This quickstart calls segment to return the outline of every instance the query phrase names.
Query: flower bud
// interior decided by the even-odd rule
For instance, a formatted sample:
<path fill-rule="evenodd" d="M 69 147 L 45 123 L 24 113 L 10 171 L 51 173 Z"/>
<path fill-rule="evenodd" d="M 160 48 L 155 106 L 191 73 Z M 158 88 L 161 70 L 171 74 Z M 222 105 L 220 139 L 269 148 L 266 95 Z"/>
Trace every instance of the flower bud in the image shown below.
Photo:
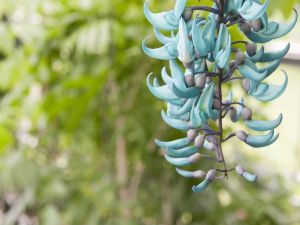
<path fill-rule="evenodd" d="M 241 22 L 240 25 L 240 29 L 241 29 L 243 33 L 248 34 L 251 32 L 251 25 L 247 22 Z"/>
<path fill-rule="evenodd" d="M 189 87 L 193 87 L 195 83 L 194 78 L 194 76 L 190 74 L 188 75 L 186 75 L 185 78 L 185 82 L 188 88 Z"/>
<path fill-rule="evenodd" d="M 207 138 L 208 141 L 216 145 L 218 144 L 218 142 L 217 138 L 213 135 L 208 135 Z"/>
<path fill-rule="evenodd" d="M 197 130 L 193 129 L 189 129 L 191 130 L 188 130 L 187 135 L 188 140 L 190 141 L 194 141 L 198 134 Z"/>
<path fill-rule="evenodd" d="M 243 79 L 242 84 L 242 85 L 245 91 L 246 89 L 247 93 L 250 89 L 250 83 L 249 79 Z"/>
<path fill-rule="evenodd" d="M 195 138 L 194 142 L 194 146 L 198 148 L 201 148 L 203 145 L 205 141 L 205 139 L 203 135 L 199 135 Z"/>
<path fill-rule="evenodd" d="M 251 20 L 250 24 L 253 30 L 256 32 L 260 31 L 262 28 L 262 24 L 260 19 L 256 19 L 258 20 L 252 21 Z"/>
<path fill-rule="evenodd" d="M 232 107 L 229 111 L 229 116 L 232 122 L 237 122 L 237 111 L 235 107 Z"/>
<path fill-rule="evenodd" d="M 238 139 L 244 142 L 246 139 L 248 135 L 246 134 L 247 133 L 241 130 L 239 132 L 238 130 L 235 134 Z"/>
<path fill-rule="evenodd" d="M 199 171 L 195 171 L 193 175 L 194 178 L 201 178 L 205 176 L 205 172 L 201 171 L 203 170 L 197 170 Z"/>
<path fill-rule="evenodd" d="M 187 69 L 191 69 L 193 66 L 193 62 L 183 62 L 183 64 Z"/>
<path fill-rule="evenodd" d="M 196 80 L 196 87 L 201 88 L 201 89 L 205 87 L 206 81 L 206 75 L 201 75 L 197 77 Z"/>
<path fill-rule="evenodd" d="M 210 77 L 206 77 L 206 83 L 209 84 L 212 82 L 212 78 Z"/>
<path fill-rule="evenodd" d="M 207 179 L 211 181 L 213 181 L 214 180 L 216 176 L 216 171 L 217 173 L 216 169 L 211 169 L 213 170 L 209 170 L 207 173 L 206 178 Z"/>
<path fill-rule="evenodd" d="M 242 115 L 241 115 L 244 121 L 249 120 L 251 120 L 252 116 L 252 110 L 250 108 L 246 107 L 244 107 L 242 111 Z"/>
<path fill-rule="evenodd" d="M 191 20 L 193 15 L 193 10 L 190 8 L 186 8 L 183 14 L 183 19 L 187 22 Z"/>
<path fill-rule="evenodd" d="M 245 171 L 243 167 L 241 165 L 237 165 L 235 169 L 238 174 L 242 176 L 242 175 Z"/>
<path fill-rule="evenodd" d="M 189 161 L 192 163 L 195 163 L 196 162 L 201 158 L 201 154 L 197 153 L 194 154 L 189 157 Z"/>
<path fill-rule="evenodd" d="M 213 101 L 213 108 L 220 110 L 221 109 L 221 105 L 219 100 L 215 99 Z"/>
<path fill-rule="evenodd" d="M 249 181 L 250 182 L 255 182 L 257 180 L 257 176 L 254 174 L 250 173 L 243 168 L 242 166 L 238 165 L 235 169 L 237 173 L 245 179 Z"/>
<path fill-rule="evenodd" d="M 237 65 L 241 65 L 245 63 L 245 58 L 246 58 L 244 54 L 242 54 L 244 53 L 240 51 L 236 53 L 235 56 L 235 60 L 237 64 Z"/>
<path fill-rule="evenodd" d="M 256 44 L 252 43 L 247 43 L 246 47 L 246 51 L 247 53 L 250 57 L 256 54 L 256 50 L 257 48 Z"/>

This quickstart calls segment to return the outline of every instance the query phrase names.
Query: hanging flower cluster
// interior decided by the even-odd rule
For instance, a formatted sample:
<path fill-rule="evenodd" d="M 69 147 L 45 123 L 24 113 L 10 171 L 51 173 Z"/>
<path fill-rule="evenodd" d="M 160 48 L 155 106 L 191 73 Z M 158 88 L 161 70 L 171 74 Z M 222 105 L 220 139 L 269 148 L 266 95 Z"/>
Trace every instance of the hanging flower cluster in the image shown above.
<path fill-rule="evenodd" d="M 281 114 L 274 120 L 270 121 L 256 120 L 252 118 L 252 110 L 245 103 L 243 98 L 235 101 L 231 90 L 226 98 L 223 98 L 222 88 L 226 82 L 239 81 L 247 94 L 262 102 L 267 102 L 275 99 L 283 93 L 288 83 L 288 77 L 283 70 L 283 83 L 279 85 L 270 84 L 263 81 L 275 71 L 291 47 L 288 43 L 284 49 L 277 52 L 265 52 L 263 45 L 258 48 L 257 44 L 265 43 L 285 35 L 291 31 L 297 22 L 298 15 L 296 9 L 291 23 L 283 24 L 268 20 L 266 12 L 269 0 L 262 3 L 258 0 L 212 0 L 212 7 L 204 6 L 198 6 L 186 7 L 187 0 L 177 0 L 174 9 L 166 12 L 156 13 L 151 12 L 149 8 L 149 1 L 145 1 L 144 12 L 147 19 L 153 26 L 156 38 L 163 46 L 158 48 L 150 48 L 146 46 L 147 39 L 143 40 L 142 47 L 146 55 L 156 59 L 169 61 L 170 73 L 163 67 L 161 74 L 164 85 L 160 84 L 157 78 L 153 78 L 151 73 L 147 78 L 147 85 L 152 94 L 167 103 L 167 110 L 161 112 L 162 119 L 171 127 L 186 132 L 186 137 L 177 140 L 167 141 L 154 140 L 156 144 L 165 150 L 165 159 L 171 164 L 175 166 L 178 173 L 185 177 L 201 179 L 200 183 L 192 188 L 194 192 L 201 192 L 214 180 L 227 177 L 229 172 L 234 171 L 247 180 L 254 183 L 257 176 L 248 172 L 239 164 L 235 168 L 227 169 L 222 149 L 222 143 L 234 137 L 254 148 L 258 148 L 270 145 L 278 139 L 279 135 L 275 133 L 274 129 L 279 126 L 282 120 Z M 225 135 L 223 129 L 223 120 L 227 117 L 233 122 L 243 121 L 250 130 L 265 132 L 261 135 L 253 135 L 241 130 Z M 201 170 L 193 171 L 184 170 L 180 168 L 195 163 L 202 159 L 211 160 L 222 167 L 215 166 L 206 172 Z M 228 28 L 236 24 L 249 40 L 232 42 L 232 38 Z M 194 15 L 195 11 L 207 11 L 209 16 Z M 207 149 L 207 154 L 199 153 L 203 149 Z M 244 45 L 242 49 L 236 46 Z"/>

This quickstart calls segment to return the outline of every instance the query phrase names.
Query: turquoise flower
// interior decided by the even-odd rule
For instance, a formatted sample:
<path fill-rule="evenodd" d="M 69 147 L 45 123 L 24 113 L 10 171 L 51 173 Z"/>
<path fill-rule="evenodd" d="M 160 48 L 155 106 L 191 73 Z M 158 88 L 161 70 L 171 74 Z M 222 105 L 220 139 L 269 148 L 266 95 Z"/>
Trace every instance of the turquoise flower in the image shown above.
<path fill-rule="evenodd" d="M 142 44 L 143 51 L 150 57 L 161 60 L 168 60 L 170 71 L 165 67 L 161 70 L 162 83 L 150 73 L 146 82 L 151 93 L 159 99 L 166 102 L 166 110 L 161 110 L 161 116 L 164 122 L 171 127 L 186 133 L 184 137 L 170 141 L 163 141 L 156 139 L 155 143 L 163 150 L 165 160 L 176 167 L 177 173 L 183 177 L 201 179 L 199 183 L 193 186 L 192 190 L 197 193 L 203 192 L 211 183 L 224 178 L 233 171 L 250 182 L 256 181 L 257 176 L 247 171 L 240 165 L 231 168 L 227 168 L 222 148 L 222 144 L 234 137 L 253 148 L 261 148 L 273 144 L 280 136 L 275 130 L 281 123 L 284 115 L 280 114 L 271 121 L 255 119 L 251 108 L 247 106 L 244 96 L 238 98 L 234 95 L 233 90 L 229 90 L 227 95 L 224 99 L 223 85 L 234 80 L 239 80 L 246 94 L 261 102 L 268 102 L 278 98 L 287 87 L 288 79 L 286 72 L 282 70 L 282 84 L 271 84 L 264 81 L 278 69 L 283 58 L 289 52 L 290 44 L 276 52 L 266 52 L 263 45 L 259 49 L 256 44 L 265 43 L 283 36 L 293 30 L 298 18 L 296 9 L 291 22 L 287 24 L 278 23 L 273 21 L 269 22 L 266 12 L 270 0 L 262 3 L 258 0 L 215 0 L 211 7 L 203 5 L 186 7 L 186 0 L 177 0 L 173 10 L 159 13 L 154 13 L 149 10 L 149 1 L 145 2 L 144 9 L 145 16 L 153 26 L 156 39 L 161 43 L 160 47 L 150 48 L 146 45 L 147 37 Z M 262 134 L 254 134 L 241 130 L 230 133 L 226 136 L 223 127 L 223 120 L 228 118 L 232 123 L 243 122 L 250 131 L 263 132 Z M 208 168 L 207 173 L 203 170 L 190 171 L 182 168 L 192 164 L 196 164 L 203 160 L 210 160 L 213 168 Z M 232 36 L 229 27 L 237 25 L 249 40 L 232 41 Z M 201 11 L 209 11 L 208 17 L 202 16 Z M 245 52 L 236 46 L 244 45 Z M 200 11 L 200 14 L 194 15 L 194 11 Z"/>

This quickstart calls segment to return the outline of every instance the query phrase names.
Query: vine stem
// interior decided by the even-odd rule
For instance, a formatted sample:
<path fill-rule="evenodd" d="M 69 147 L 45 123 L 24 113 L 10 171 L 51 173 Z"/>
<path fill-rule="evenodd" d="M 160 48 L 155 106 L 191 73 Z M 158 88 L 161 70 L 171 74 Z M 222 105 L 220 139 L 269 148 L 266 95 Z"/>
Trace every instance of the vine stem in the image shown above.
<path fill-rule="evenodd" d="M 220 135 L 219 140 L 218 148 L 217 153 L 218 151 L 218 157 L 223 164 L 224 169 L 225 177 L 228 178 L 227 169 L 225 160 L 222 148 L 223 132 L 223 117 L 222 119 L 223 110 L 221 106 L 219 117 L 218 120 L 218 126 Z M 222 88 L 223 74 L 223 70 L 221 69 L 219 70 L 218 81 L 218 96 L 217 96 L 220 102 L 222 102 Z M 222 23 L 224 15 L 225 0 L 219 0 L 220 10 L 218 25 L 218 32 L 216 33 L 219 33 L 220 25 L 220 23 Z"/>
<path fill-rule="evenodd" d="M 227 171 L 226 164 L 224 156 L 222 147 L 223 133 L 223 110 L 221 106 L 218 122 L 219 132 L 220 134 L 218 150 L 219 156 L 222 163 L 223 161 L 224 170 Z M 222 70 L 220 70 L 221 75 L 219 75 L 218 80 L 218 91 L 219 95 L 218 97 L 220 102 L 222 102 Z M 228 177 L 227 172 L 225 172 L 225 176 Z"/>

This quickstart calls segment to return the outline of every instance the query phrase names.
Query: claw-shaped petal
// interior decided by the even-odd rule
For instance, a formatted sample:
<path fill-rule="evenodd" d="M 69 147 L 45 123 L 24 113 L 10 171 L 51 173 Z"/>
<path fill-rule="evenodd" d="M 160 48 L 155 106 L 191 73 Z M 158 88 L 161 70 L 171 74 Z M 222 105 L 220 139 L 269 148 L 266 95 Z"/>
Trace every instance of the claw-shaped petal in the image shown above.
<path fill-rule="evenodd" d="M 250 182 L 255 182 L 257 179 L 257 175 L 249 173 L 250 172 L 245 171 L 242 176 L 244 178 Z"/>
<path fill-rule="evenodd" d="M 201 155 L 198 153 L 196 153 L 188 157 L 180 158 L 174 158 L 167 155 L 164 155 L 164 156 L 166 160 L 166 161 L 175 166 L 179 167 L 189 165 L 194 163 L 198 161 L 199 159 L 200 161 Z"/>
<path fill-rule="evenodd" d="M 245 123 L 250 129 L 258 131 L 264 131 L 273 130 L 279 126 L 282 121 L 282 119 L 283 117 L 281 113 L 275 120 L 271 121 L 255 120 L 251 120 L 245 121 Z"/>
<path fill-rule="evenodd" d="M 169 117 L 163 110 L 161 113 L 162 118 L 166 124 L 167 123 L 170 126 L 176 129 L 181 130 L 186 130 L 190 129 L 190 125 L 185 121 L 180 120 Z"/>
<path fill-rule="evenodd" d="M 246 78 L 253 80 L 259 81 L 265 78 L 268 72 L 267 71 L 259 72 L 251 67 L 246 63 L 245 64 L 238 66 L 238 69 L 241 74 Z"/>
<path fill-rule="evenodd" d="M 150 78 L 152 74 L 151 72 L 147 77 L 146 84 L 147 82 L 147 86 L 151 93 L 156 97 L 162 100 L 176 100 L 178 97 L 172 93 L 168 86 L 166 85 L 158 87 L 152 86 L 150 80 Z"/>
<path fill-rule="evenodd" d="M 264 95 L 264 93 L 268 90 L 269 86 L 269 85 L 265 83 L 261 83 L 257 86 L 256 90 L 251 92 L 251 95 L 255 97 L 259 97 L 263 95 Z"/>
<path fill-rule="evenodd" d="M 215 31 L 217 23 L 216 20 L 212 19 L 213 20 L 209 20 L 205 25 L 203 29 L 203 32 L 204 38 L 208 47 L 209 47 L 209 51 L 212 52 L 214 50 L 215 44 Z"/>
<path fill-rule="evenodd" d="M 268 84 L 268 88 L 266 92 L 262 95 L 261 96 L 257 96 L 256 99 L 260 101 L 265 102 L 271 101 L 279 97 L 285 90 L 287 86 L 288 82 L 288 77 L 285 71 L 283 70 L 282 70 L 284 74 L 285 79 L 282 85 L 278 85 Z"/>
<path fill-rule="evenodd" d="M 196 179 L 203 178 L 205 176 L 205 172 L 201 171 L 203 170 L 193 171 L 194 172 L 187 171 L 177 168 L 176 169 L 177 173 L 182 176 L 184 177 L 191 178 L 198 178 Z"/>
<path fill-rule="evenodd" d="M 248 135 L 245 141 L 247 144 L 253 147 L 257 148 L 261 147 L 265 147 L 267 143 L 271 140 L 274 135 L 274 130 L 273 130 L 268 133 L 264 135 Z"/>
<path fill-rule="evenodd" d="M 220 30 L 215 46 L 214 53 L 214 57 L 218 67 L 222 69 L 227 65 L 230 58 L 231 50 L 231 38 L 226 26 L 222 23 L 220 26 Z"/>
<path fill-rule="evenodd" d="M 203 57 L 207 55 L 210 49 L 207 43 L 204 38 L 203 33 L 203 29 L 198 25 L 202 25 L 204 21 L 201 23 L 197 23 L 197 17 L 193 22 L 192 31 L 192 35 L 193 43 L 197 52 L 200 57 Z"/>
<path fill-rule="evenodd" d="M 285 48 L 280 51 L 273 53 L 265 52 L 262 57 L 257 61 L 259 62 L 271 62 L 275 60 L 282 59 L 288 52 L 290 48 L 290 44 L 288 43 Z"/>
<path fill-rule="evenodd" d="M 196 105 L 193 105 L 190 115 L 190 119 L 191 125 L 194 129 L 199 128 L 203 125 L 204 120 L 202 115 L 200 114 L 204 112 L 200 112 L 195 106 Z"/>
<path fill-rule="evenodd" d="M 191 111 L 192 108 L 194 103 L 194 99 L 188 99 L 186 103 L 179 109 L 171 113 L 172 115 L 177 116 L 181 116 Z"/>
<path fill-rule="evenodd" d="M 155 36 L 158 40 L 160 42 L 164 45 L 168 44 L 169 43 L 176 43 L 176 38 L 172 37 L 168 37 L 161 33 L 158 29 L 154 27 L 154 32 Z"/>
<path fill-rule="evenodd" d="M 167 103 L 167 115 L 171 117 L 172 118 L 181 120 L 186 121 L 188 121 L 190 116 L 189 114 L 190 114 L 188 111 L 187 113 L 180 115 L 174 115 L 178 110 L 179 108 L 180 110 L 180 106 L 174 105 L 170 103 Z"/>
<path fill-rule="evenodd" d="M 271 34 L 266 34 L 258 32 L 252 31 L 251 32 L 246 34 L 247 37 L 252 41 L 256 43 L 265 43 L 271 41 L 271 40 L 279 38 L 285 35 L 291 31 L 295 26 L 297 22 L 298 18 L 298 14 L 296 10 L 294 8 L 294 16 L 292 20 L 289 24 L 279 24 L 279 27 L 275 33 Z"/>
<path fill-rule="evenodd" d="M 197 96 L 201 93 L 201 89 L 195 87 L 185 88 L 183 89 L 177 88 L 175 84 L 172 84 L 171 87 L 172 90 L 175 95 L 181 98 L 187 98 L 187 99 L 196 97 Z"/>
<path fill-rule="evenodd" d="M 197 193 L 201 193 L 202 192 L 208 187 L 211 182 L 211 180 L 207 179 L 203 180 L 200 184 L 196 185 L 195 184 L 192 188 L 193 192 Z"/>
<path fill-rule="evenodd" d="M 279 133 L 275 135 L 264 145 L 267 146 L 268 146 L 274 143 L 278 140 L 279 136 Z M 262 147 L 264 147 L 263 145 Z"/>
<path fill-rule="evenodd" d="M 288 24 L 279 24 L 279 27 L 277 31 L 273 34 L 272 34 L 270 38 L 273 39 L 279 38 L 285 35 L 291 31 L 295 26 L 297 23 L 298 17 L 298 13 L 296 9 L 292 10 L 294 11 L 294 16 L 290 23 Z"/>
<path fill-rule="evenodd" d="M 188 157 L 198 152 L 199 149 L 194 146 L 189 146 L 181 149 L 177 149 L 175 150 L 171 148 L 166 148 L 166 151 L 168 155 L 174 158 L 179 158 Z"/>
<path fill-rule="evenodd" d="M 171 71 L 171 75 L 175 84 L 178 88 L 186 88 L 185 80 L 184 75 L 184 74 L 181 69 L 179 65 L 177 64 L 176 60 L 172 59 L 173 60 L 169 60 L 170 69 Z"/>
<path fill-rule="evenodd" d="M 279 24 L 275 22 L 271 21 L 273 22 L 268 23 L 267 25 L 262 32 L 264 35 L 271 35 L 275 33 L 279 28 Z"/>
<path fill-rule="evenodd" d="M 241 16 L 245 19 L 249 21 L 258 19 L 259 18 L 266 12 L 267 7 L 269 3 L 269 0 L 266 0 L 263 5 L 262 5 L 255 1 L 251 0 L 246 0 L 243 5 L 238 11 Z"/>
<path fill-rule="evenodd" d="M 185 147 L 191 143 L 191 141 L 187 138 L 181 138 L 183 139 L 179 139 L 172 141 L 164 142 L 166 141 L 161 141 L 157 139 L 154 140 L 156 144 L 157 145 L 161 148 L 165 148 L 180 149 Z"/>
<path fill-rule="evenodd" d="M 198 105 L 197 105 L 199 110 L 202 111 L 204 111 L 212 120 L 216 120 L 218 117 L 219 113 L 217 110 L 213 110 L 212 107 L 213 103 L 213 99 L 214 89 L 215 86 L 212 82 L 204 91 L 200 98 Z"/>
<path fill-rule="evenodd" d="M 250 57 L 249 57 L 252 62 L 260 62 L 260 59 L 261 61 L 264 55 L 264 47 L 261 47 L 259 51 L 256 51 L 258 52 L 254 55 Z"/>
<path fill-rule="evenodd" d="M 150 23 L 155 27 L 158 29 L 170 31 L 176 30 L 178 29 L 179 19 L 178 19 L 173 11 L 164 12 L 158 13 L 154 13 L 150 11 L 148 7 L 150 0 L 147 0 L 144 5 L 144 12 L 145 16 Z M 170 19 L 173 22 L 171 23 L 170 24 Z M 170 17 L 174 19 L 173 20 L 171 19 L 170 18 Z M 179 14 L 179 9 L 178 12 Z"/>
<path fill-rule="evenodd" d="M 258 71 L 258 72 L 263 73 L 265 71 L 267 71 L 266 75 L 261 79 L 261 80 L 265 79 L 273 73 L 279 66 L 281 62 L 281 59 L 278 59 L 274 61 L 267 66 L 263 68 L 260 68 Z"/>
<path fill-rule="evenodd" d="M 215 178 L 216 174 L 216 170 L 214 169 L 211 170 L 207 172 L 205 180 L 204 180 L 199 184 L 197 186 L 193 186 L 192 190 L 196 193 L 199 193 L 205 190 L 208 186 Z"/>
<path fill-rule="evenodd" d="M 147 37 L 142 43 L 142 48 L 145 54 L 152 58 L 163 60 L 168 60 L 177 58 L 178 54 L 176 43 L 169 43 L 161 47 L 152 49 L 147 47 L 146 44 Z"/>
<path fill-rule="evenodd" d="M 168 85 L 174 84 L 172 83 L 174 82 L 171 76 L 169 76 L 169 74 L 167 72 L 166 67 L 163 67 L 161 71 L 161 75 L 164 82 Z"/>
<path fill-rule="evenodd" d="M 177 0 L 175 4 L 174 11 L 175 14 L 178 19 L 181 17 L 185 9 L 187 0 Z"/>
<path fill-rule="evenodd" d="M 193 44 L 189 39 L 186 24 L 183 18 L 180 19 L 179 28 L 179 33 L 178 31 L 179 36 L 178 45 L 177 43 L 178 56 L 179 60 L 186 65 L 187 65 L 192 62 L 193 58 L 194 60 Z"/>

